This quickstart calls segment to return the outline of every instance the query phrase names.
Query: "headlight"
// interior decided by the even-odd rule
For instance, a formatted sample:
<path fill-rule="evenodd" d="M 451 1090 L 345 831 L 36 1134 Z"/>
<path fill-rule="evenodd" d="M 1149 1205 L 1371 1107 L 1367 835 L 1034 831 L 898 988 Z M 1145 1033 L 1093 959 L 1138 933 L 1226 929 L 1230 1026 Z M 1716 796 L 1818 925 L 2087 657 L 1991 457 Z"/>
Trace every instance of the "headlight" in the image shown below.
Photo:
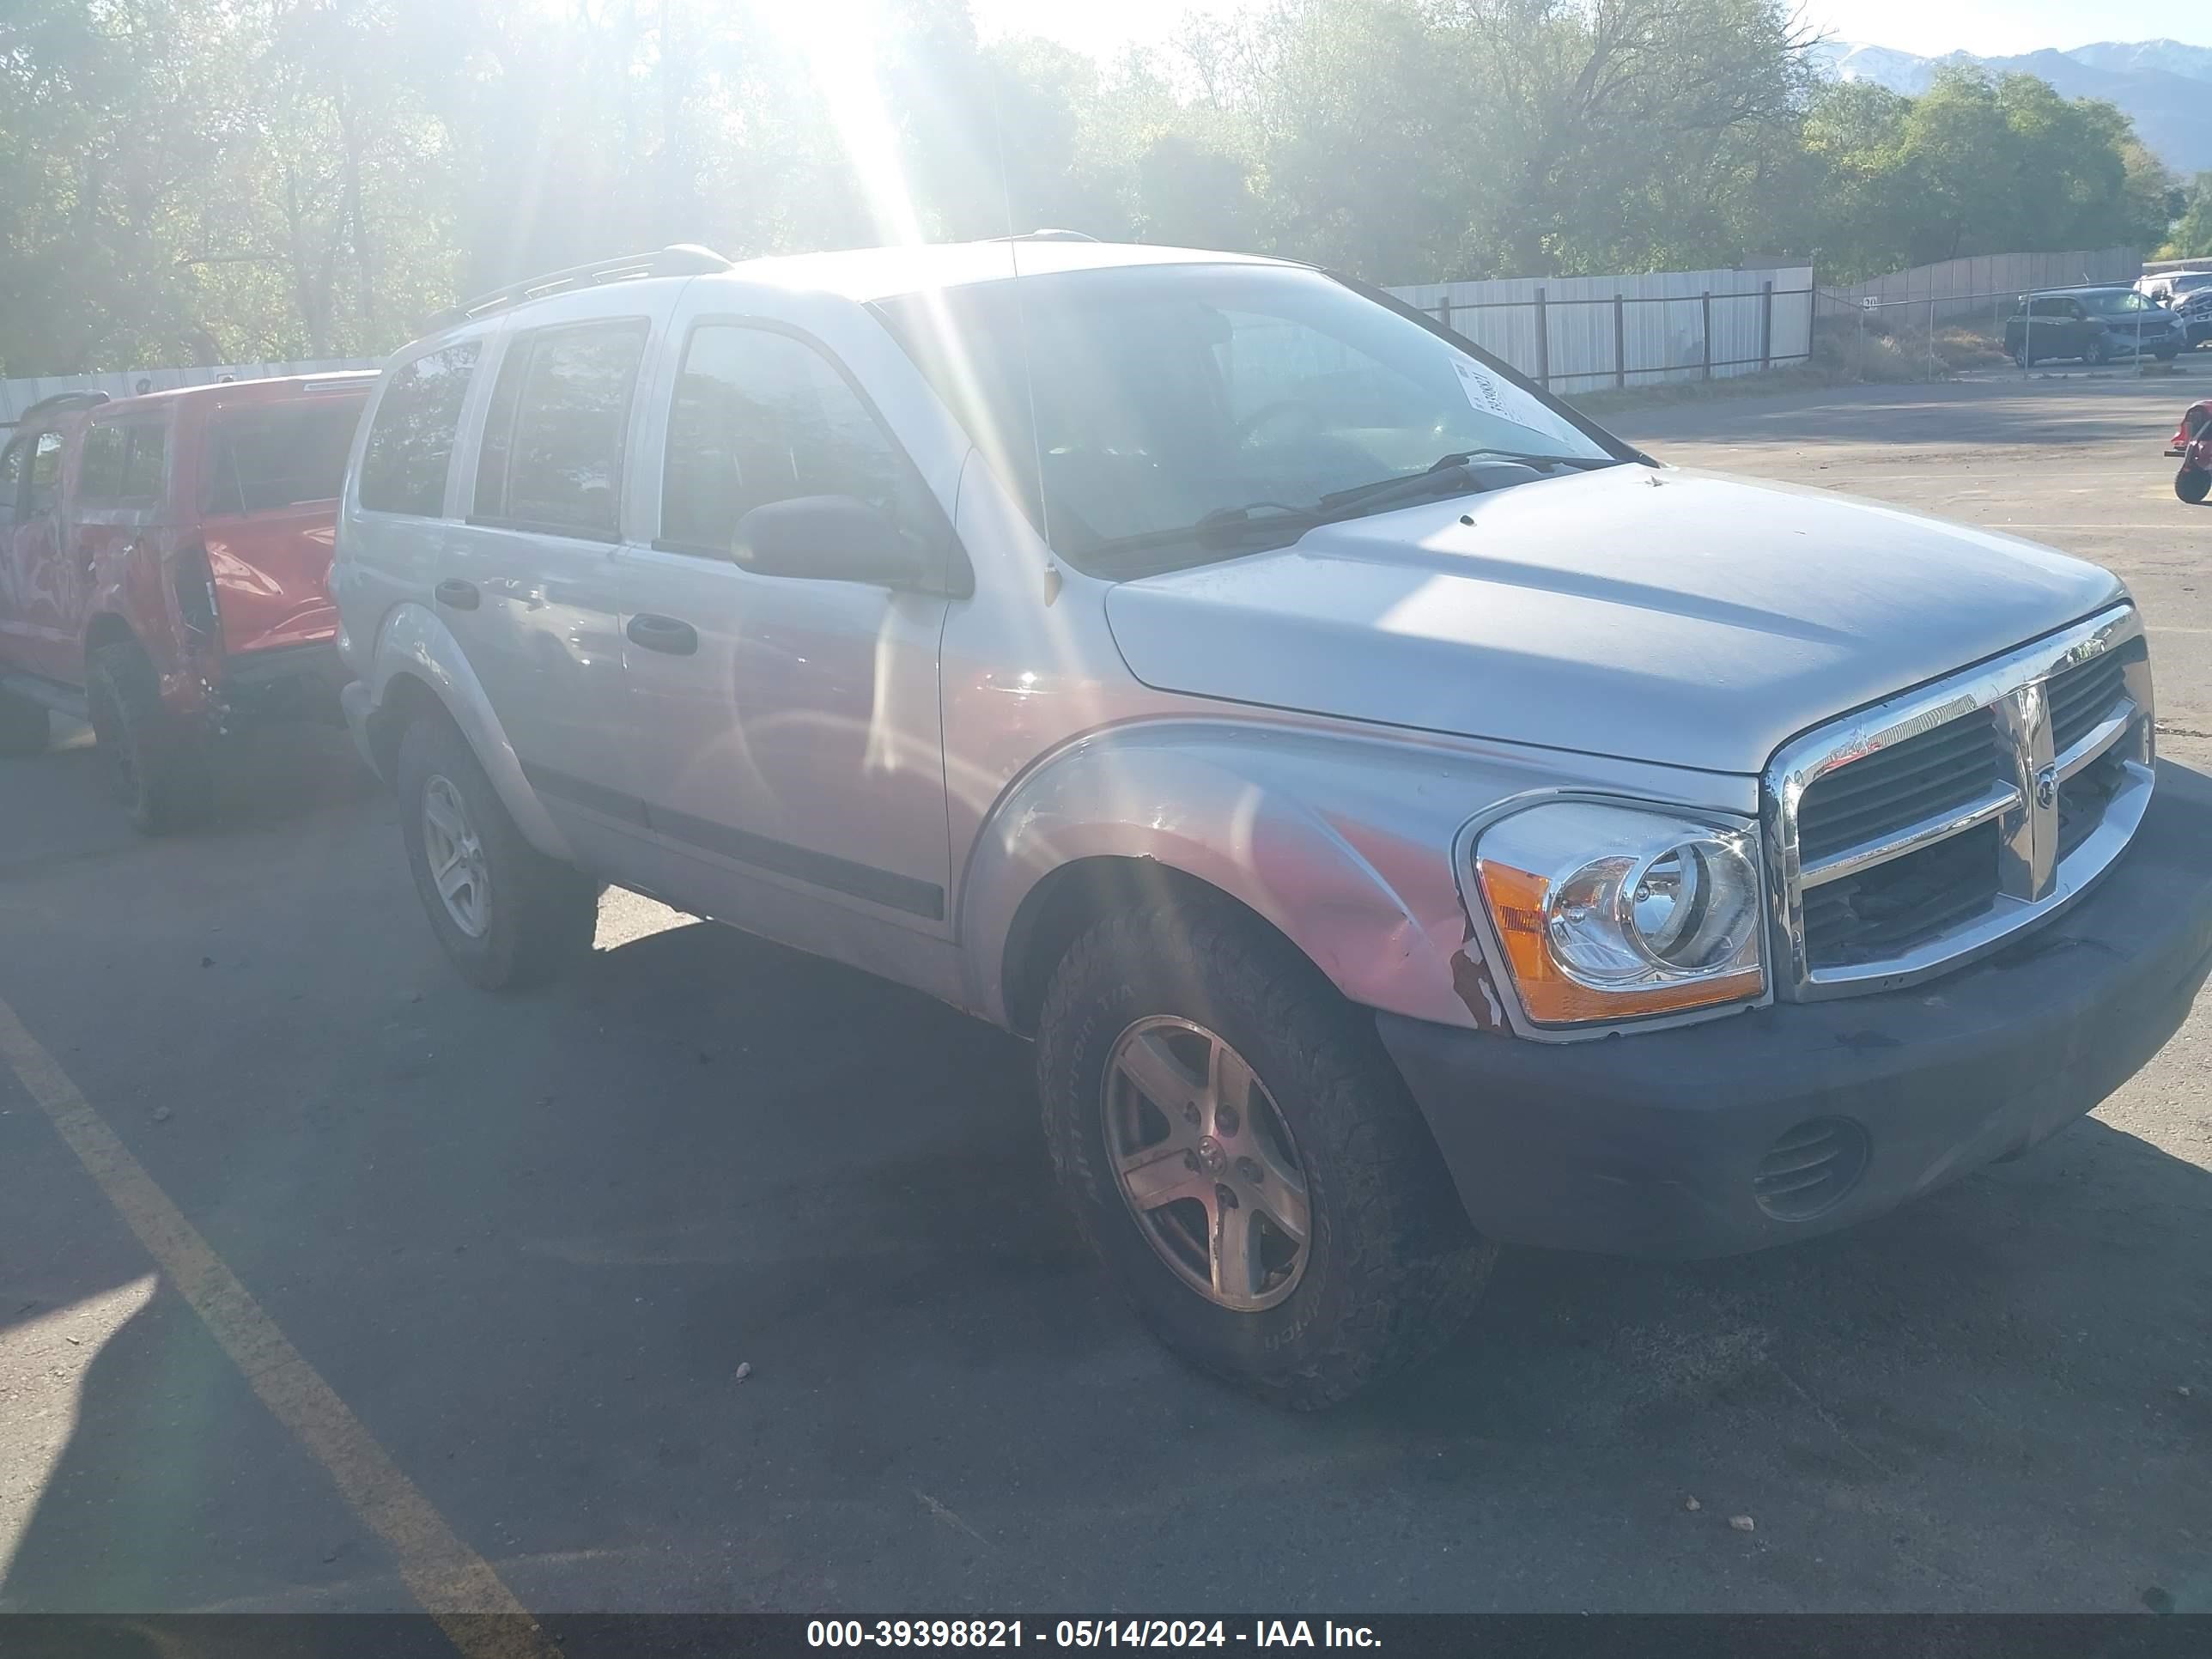
<path fill-rule="evenodd" d="M 1754 833 L 1680 818 L 1661 812 L 1593 802 L 1554 801 L 1532 807 L 1486 827 L 1474 843 L 1474 876 L 1528 1018 L 1541 1024 L 1565 1024 L 1681 1011 L 1756 996 L 1764 988 L 1760 886 Z"/>

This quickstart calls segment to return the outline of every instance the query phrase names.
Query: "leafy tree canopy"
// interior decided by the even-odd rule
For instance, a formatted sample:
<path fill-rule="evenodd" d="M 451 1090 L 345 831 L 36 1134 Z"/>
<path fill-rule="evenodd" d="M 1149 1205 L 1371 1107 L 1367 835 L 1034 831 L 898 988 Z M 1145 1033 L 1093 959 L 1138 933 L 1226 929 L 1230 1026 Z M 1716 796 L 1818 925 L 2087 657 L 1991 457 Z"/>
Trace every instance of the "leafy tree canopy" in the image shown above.
<path fill-rule="evenodd" d="M 2136 243 L 2212 252 L 2212 189 L 2178 190 L 2110 105 L 2063 100 L 2036 79 L 1949 74 L 1921 99 L 1817 81 L 1784 0 L 1279 0 L 1229 22 L 1194 15 L 1173 46 L 1105 65 L 1037 40 L 980 44 L 963 0 L 826 0 L 842 32 L 796 28 L 808 0 L 12 0 L 0 19 L 0 362 L 8 373 L 381 353 L 453 298 L 538 270 L 681 240 L 744 255 L 1062 224 L 1109 236 L 1281 252 L 1387 282 L 1695 267 L 1792 251 L 1838 279 L 1968 252 Z"/>

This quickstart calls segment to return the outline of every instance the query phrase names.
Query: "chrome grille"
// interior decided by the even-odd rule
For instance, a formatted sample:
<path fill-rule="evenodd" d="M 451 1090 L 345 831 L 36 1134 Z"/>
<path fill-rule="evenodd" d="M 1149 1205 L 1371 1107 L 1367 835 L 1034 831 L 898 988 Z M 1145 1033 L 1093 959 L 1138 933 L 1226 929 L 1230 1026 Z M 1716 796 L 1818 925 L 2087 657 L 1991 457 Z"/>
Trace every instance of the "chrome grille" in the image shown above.
<path fill-rule="evenodd" d="M 1798 809 L 1800 855 L 1807 859 L 1823 858 L 1860 842 L 1877 842 L 1933 815 L 1949 812 L 1981 798 L 1998 781 L 2001 757 L 1990 711 L 1984 708 L 1827 772 L 1808 786 Z"/>
<path fill-rule="evenodd" d="M 1814 887 L 1804 895 L 1803 925 L 1808 958 L 1815 967 L 1831 967 L 1880 959 L 1942 933 L 1990 910 L 1998 896 L 1996 823 L 1987 821 L 1964 833 L 1837 881 Z"/>
<path fill-rule="evenodd" d="M 2148 801 L 2154 745 L 2152 684 L 2138 617 L 2124 605 L 1993 662 L 1867 710 L 1787 744 L 1767 769 L 1764 802 L 1778 995 L 1802 1000 L 1911 982 L 1967 959 L 2068 903 L 2125 845 Z"/>
<path fill-rule="evenodd" d="M 2061 754 L 2089 732 L 2125 695 L 2125 671 L 2130 660 L 2142 659 L 2144 642 L 2139 638 L 2061 673 L 2051 682 L 2049 695 L 2054 750 Z"/>

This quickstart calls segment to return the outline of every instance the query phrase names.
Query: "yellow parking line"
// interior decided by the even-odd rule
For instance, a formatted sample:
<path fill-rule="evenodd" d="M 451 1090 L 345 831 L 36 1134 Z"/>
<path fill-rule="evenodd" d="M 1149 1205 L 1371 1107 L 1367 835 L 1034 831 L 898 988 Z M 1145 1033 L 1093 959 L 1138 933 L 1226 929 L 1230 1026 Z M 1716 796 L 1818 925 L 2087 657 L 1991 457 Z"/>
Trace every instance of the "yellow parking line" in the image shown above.
<path fill-rule="evenodd" d="M 0 1000 L 0 1053 L 105 1194 L 271 1412 L 325 1468 L 348 1505 L 391 1548 L 409 1590 L 467 1659 L 559 1659 L 559 1650 L 486 1562 L 458 1537 L 138 1163 L 3 1000 Z"/>

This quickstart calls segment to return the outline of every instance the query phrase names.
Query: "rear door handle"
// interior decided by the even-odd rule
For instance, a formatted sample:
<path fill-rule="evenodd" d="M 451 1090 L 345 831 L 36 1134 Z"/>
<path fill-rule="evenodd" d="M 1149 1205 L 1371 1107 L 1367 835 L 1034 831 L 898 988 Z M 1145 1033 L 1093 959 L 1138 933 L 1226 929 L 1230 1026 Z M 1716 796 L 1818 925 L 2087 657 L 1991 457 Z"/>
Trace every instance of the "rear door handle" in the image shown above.
<path fill-rule="evenodd" d="M 692 655 L 698 648 L 698 634 L 690 624 L 672 617 L 647 613 L 633 616 L 626 625 L 625 635 L 633 642 L 642 647 L 672 655 Z"/>
<path fill-rule="evenodd" d="M 434 592 L 438 603 L 457 610 L 471 611 L 478 608 L 480 599 L 477 588 L 472 584 L 463 580 L 449 579 L 438 583 Z"/>

